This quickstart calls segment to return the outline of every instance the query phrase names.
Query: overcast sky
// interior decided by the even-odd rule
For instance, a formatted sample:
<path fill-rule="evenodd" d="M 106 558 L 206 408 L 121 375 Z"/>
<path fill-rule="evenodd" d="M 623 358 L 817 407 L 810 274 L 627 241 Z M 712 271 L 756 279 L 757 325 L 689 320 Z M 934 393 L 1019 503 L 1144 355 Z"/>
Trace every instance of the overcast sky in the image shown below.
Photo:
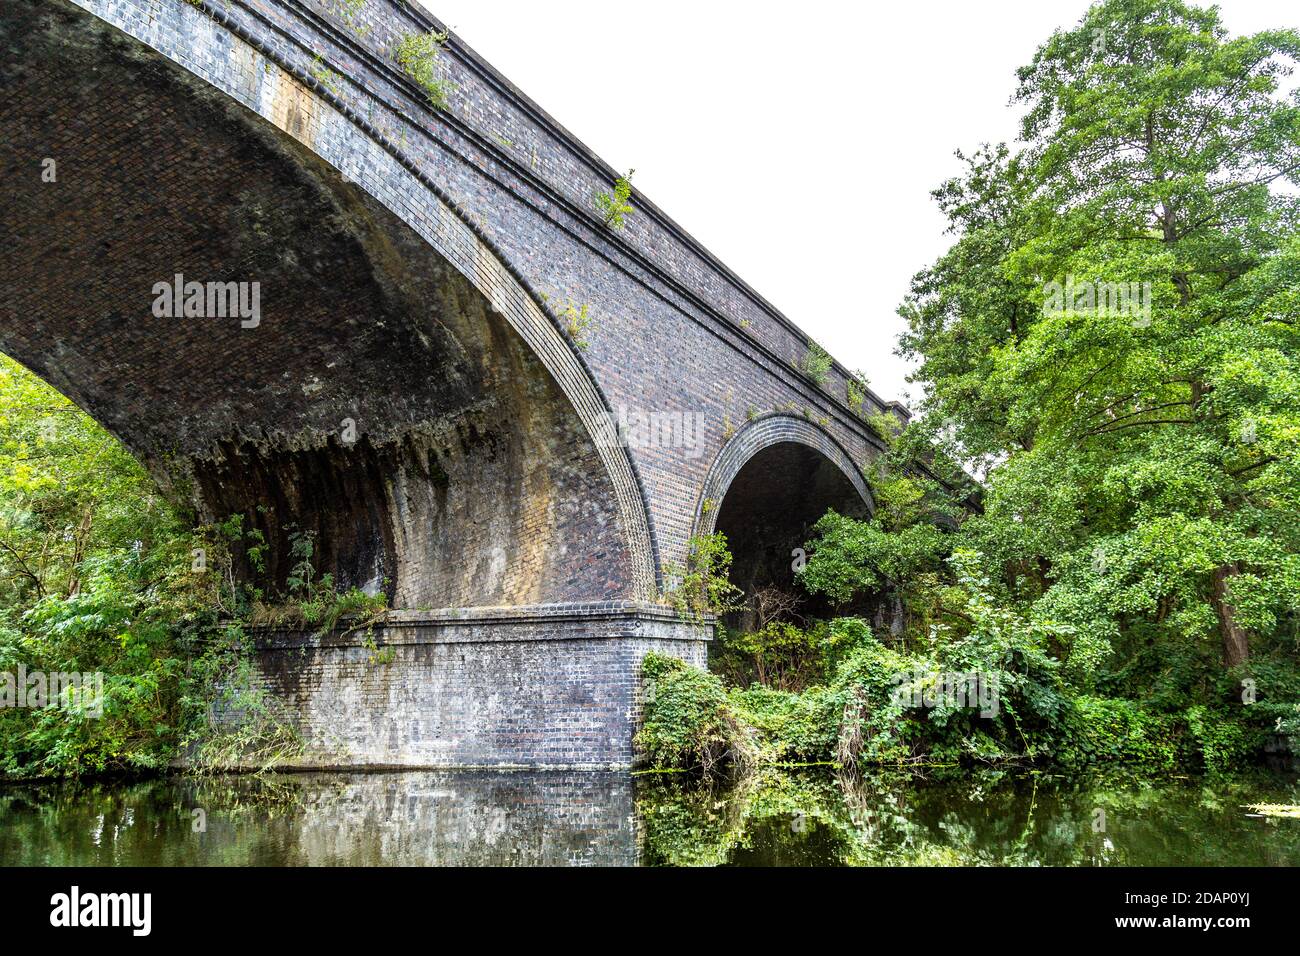
<path fill-rule="evenodd" d="M 929 192 L 959 168 L 952 151 L 1016 137 L 1017 113 L 1008 105 L 1017 69 L 1055 28 L 1072 26 L 1083 15 L 1087 0 L 900 0 L 896 2 L 683 0 L 623 5 L 596 0 L 421 0 L 433 13 L 589 147 L 618 169 L 634 168 L 639 189 L 848 367 L 866 370 L 874 389 L 886 399 L 904 397 L 907 368 L 892 352 L 902 324 L 895 311 L 914 273 L 939 255 L 950 241 Z M 1223 19 L 1233 33 L 1300 25 L 1298 0 L 1222 0 Z"/>

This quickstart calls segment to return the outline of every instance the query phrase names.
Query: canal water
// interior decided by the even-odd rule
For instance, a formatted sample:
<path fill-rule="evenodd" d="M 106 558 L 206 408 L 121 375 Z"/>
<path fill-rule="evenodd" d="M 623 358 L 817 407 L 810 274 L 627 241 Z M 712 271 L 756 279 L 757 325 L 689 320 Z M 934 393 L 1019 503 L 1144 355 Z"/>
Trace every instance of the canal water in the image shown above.
<path fill-rule="evenodd" d="M 457 772 L 349 773 L 162 778 L 145 781 L 83 784 L 0 785 L 0 865 L 506 865 L 885 865 L 1300 866 L 1300 819 L 1256 814 L 1249 805 L 1300 805 L 1300 780 L 1293 774 L 1263 772 L 1247 777 L 1147 780 L 1119 775 L 1072 779 L 1022 772 L 933 771 L 924 775 L 885 773 L 849 781 L 824 768 L 767 772 L 734 786 L 708 786 L 685 776 L 623 773 Z"/>

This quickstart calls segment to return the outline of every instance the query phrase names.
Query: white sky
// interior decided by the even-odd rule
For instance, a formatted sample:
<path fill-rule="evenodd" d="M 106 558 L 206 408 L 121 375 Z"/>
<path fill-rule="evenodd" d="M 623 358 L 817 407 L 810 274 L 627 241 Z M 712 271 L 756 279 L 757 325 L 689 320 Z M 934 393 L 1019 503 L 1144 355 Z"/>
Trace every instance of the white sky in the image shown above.
<path fill-rule="evenodd" d="M 952 151 L 988 141 L 1015 140 L 1018 114 L 1008 106 L 1016 71 L 1055 28 L 1074 25 L 1087 7 L 1087 0 L 892 0 L 886 2 L 730 0 L 659 0 L 652 4 L 619 4 L 596 0 L 424 0 L 424 5 L 584 143 L 619 170 L 636 167 L 635 186 L 847 366 L 865 369 L 876 392 L 886 399 L 903 398 L 907 368 L 892 352 L 903 321 L 894 313 L 914 273 L 940 255 L 950 242 L 929 192 L 959 168 Z M 1233 34 L 1300 25 L 1300 6 L 1293 0 L 1220 0 L 1224 21 Z"/>

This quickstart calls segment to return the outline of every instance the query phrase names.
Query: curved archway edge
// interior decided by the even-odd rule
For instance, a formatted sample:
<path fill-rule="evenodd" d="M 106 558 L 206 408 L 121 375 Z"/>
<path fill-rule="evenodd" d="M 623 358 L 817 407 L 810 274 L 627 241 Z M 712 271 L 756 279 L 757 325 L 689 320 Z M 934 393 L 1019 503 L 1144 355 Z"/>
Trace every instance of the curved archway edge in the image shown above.
<path fill-rule="evenodd" d="M 831 435 L 805 418 L 782 414 L 772 414 L 754 420 L 739 431 L 720 452 L 709 471 L 697 508 L 693 535 L 707 535 L 714 531 L 722 501 L 735 478 L 750 460 L 761 451 L 778 444 L 791 443 L 811 448 L 833 463 L 853 486 L 870 514 L 874 514 L 874 501 L 860 471 L 848 454 Z"/>

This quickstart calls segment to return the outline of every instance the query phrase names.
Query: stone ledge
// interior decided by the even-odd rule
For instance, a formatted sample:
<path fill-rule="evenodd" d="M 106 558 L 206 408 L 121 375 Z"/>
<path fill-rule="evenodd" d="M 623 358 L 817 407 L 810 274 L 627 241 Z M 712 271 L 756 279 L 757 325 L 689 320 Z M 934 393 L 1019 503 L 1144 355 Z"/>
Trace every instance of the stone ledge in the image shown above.
<path fill-rule="evenodd" d="M 338 628 L 325 635 L 278 627 L 252 628 L 251 632 L 257 649 L 273 651 L 306 648 L 339 648 L 368 646 L 372 635 L 377 646 L 524 643 L 555 641 L 641 639 L 698 642 L 711 642 L 716 619 L 708 616 L 697 622 L 685 620 L 672 608 L 636 602 L 613 601 L 504 607 L 450 608 L 423 611 L 393 610 L 371 629 Z"/>

